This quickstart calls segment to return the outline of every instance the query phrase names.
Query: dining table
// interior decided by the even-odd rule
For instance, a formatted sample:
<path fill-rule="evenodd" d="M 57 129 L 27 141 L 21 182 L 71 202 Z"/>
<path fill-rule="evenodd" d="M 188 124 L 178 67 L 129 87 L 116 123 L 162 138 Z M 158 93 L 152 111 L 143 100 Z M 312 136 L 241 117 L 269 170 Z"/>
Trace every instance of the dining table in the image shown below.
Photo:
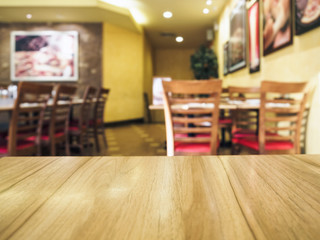
<path fill-rule="evenodd" d="M 228 98 L 221 98 L 220 104 L 219 105 L 219 109 L 222 110 L 234 110 L 239 109 L 246 110 L 244 109 L 251 110 L 259 110 L 260 106 L 260 99 L 248 99 L 243 101 L 239 100 L 231 100 Z M 151 104 L 153 105 L 149 105 L 149 110 L 164 110 L 164 105 L 162 104 Z M 185 104 L 185 106 L 188 106 L 188 104 Z M 209 104 L 203 104 L 205 106 Z M 199 104 L 200 108 L 202 107 Z M 192 107 L 192 102 L 191 105 Z"/>
<path fill-rule="evenodd" d="M 236 156 L 177 156 L 173 157 L 157 156 L 150 157 L 140 156 L 43 157 L 0 157 L 0 239 L 177 239 L 320 239 L 320 155 L 240 155 Z"/>
<path fill-rule="evenodd" d="M 11 98 L 3 98 L 5 99 L 0 99 L 0 113 L 3 112 L 10 112 L 12 111 L 14 107 L 15 99 Z M 79 98 L 74 98 L 72 102 L 72 105 L 79 105 L 83 104 L 83 99 Z M 31 104 L 25 103 L 21 106 L 27 108 L 29 107 L 40 106 L 36 104 Z M 49 107 L 53 105 L 53 100 L 51 99 L 48 101 L 48 105 Z M 58 101 L 62 103 L 59 104 L 69 104 L 69 102 L 64 103 L 63 101 Z M 94 102 L 97 100 L 95 99 L 92 101 Z"/>

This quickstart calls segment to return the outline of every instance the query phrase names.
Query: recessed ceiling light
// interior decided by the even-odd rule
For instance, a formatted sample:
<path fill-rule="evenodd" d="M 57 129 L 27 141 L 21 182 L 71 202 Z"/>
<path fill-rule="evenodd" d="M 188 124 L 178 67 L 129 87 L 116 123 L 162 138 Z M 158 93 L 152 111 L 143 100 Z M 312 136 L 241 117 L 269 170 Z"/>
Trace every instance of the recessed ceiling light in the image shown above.
<path fill-rule="evenodd" d="M 180 42 L 178 43 L 183 42 L 183 40 L 184 40 L 182 36 L 177 36 L 176 38 L 176 42 Z"/>
<path fill-rule="evenodd" d="M 208 14 L 209 13 L 209 9 L 208 8 L 204 8 L 203 11 L 204 14 Z"/>
<path fill-rule="evenodd" d="M 27 14 L 26 17 L 27 19 L 31 19 L 32 18 L 32 14 Z"/>
<path fill-rule="evenodd" d="M 171 18 L 173 14 L 171 14 L 173 13 L 169 11 L 165 11 L 163 14 L 163 17 L 167 18 Z"/>
<path fill-rule="evenodd" d="M 212 4 L 212 0 L 207 0 L 206 3 L 207 5 L 211 5 Z"/>

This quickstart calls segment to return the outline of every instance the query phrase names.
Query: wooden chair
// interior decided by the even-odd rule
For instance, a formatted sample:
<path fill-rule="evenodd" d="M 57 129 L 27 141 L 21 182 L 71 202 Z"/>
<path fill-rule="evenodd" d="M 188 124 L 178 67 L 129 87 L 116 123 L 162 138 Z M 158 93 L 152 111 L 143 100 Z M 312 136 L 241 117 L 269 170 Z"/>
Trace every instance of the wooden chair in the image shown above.
<path fill-rule="evenodd" d="M 163 81 L 164 97 L 164 107 L 166 128 L 167 144 L 167 156 L 180 155 L 212 155 L 217 154 L 218 140 L 217 136 L 218 130 L 219 107 L 222 84 L 222 80 L 215 80 L 195 81 L 190 80 L 186 81 L 175 81 L 169 82 Z"/>
<path fill-rule="evenodd" d="M 232 110 L 232 128 L 231 132 L 232 144 L 232 154 L 239 153 L 239 145 L 237 144 L 238 140 L 244 137 L 258 135 L 258 126 L 259 110 L 241 109 Z M 260 99 L 260 87 L 245 87 L 229 86 L 229 97 L 230 101 L 239 101 L 244 102 L 252 100 L 256 101 Z"/>
<path fill-rule="evenodd" d="M 60 84 L 56 86 L 53 100 L 53 104 L 51 110 L 49 114 L 49 126 L 43 129 L 43 133 L 41 137 L 41 145 L 45 145 L 50 146 L 50 154 L 54 157 L 56 154 L 56 146 L 64 142 L 65 146 L 66 155 L 70 156 L 69 135 L 69 123 L 70 113 L 72 106 L 72 100 L 74 96 L 77 89 L 75 86 L 63 85 Z"/>
<path fill-rule="evenodd" d="M 259 118 L 259 132 L 258 136 L 242 138 L 237 141 L 239 145 L 244 146 L 257 152 L 260 154 L 300 154 L 300 137 L 301 125 L 307 97 L 306 88 L 306 83 L 284 83 L 268 81 L 263 81 L 261 87 L 261 94 Z M 290 93 L 291 97 L 287 97 Z"/>
<path fill-rule="evenodd" d="M 221 109 L 219 115 L 219 128 L 221 132 L 221 145 L 225 145 L 227 144 L 226 139 L 226 133 L 227 131 L 230 135 L 231 137 L 232 121 L 232 117 L 230 111 L 231 110 L 227 110 Z M 223 88 L 221 94 L 221 99 L 228 97 L 229 93 L 228 88 Z"/>
<path fill-rule="evenodd" d="M 20 82 L 18 86 L 18 91 L 11 117 L 8 137 L 2 139 L 0 143 L 0 154 L 14 156 L 31 155 L 40 154 L 41 152 L 39 143 L 42 130 L 43 119 L 48 100 L 50 98 L 53 87 L 49 85 L 26 82 Z"/>
<path fill-rule="evenodd" d="M 69 133 L 71 145 L 71 147 L 79 148 L 80 149 L 80 153 L 83 154 L 84 152 L 84 148 L 88 143 L 88 131 L 89 122 L 91 118 L 93 103 L 93 101 L 92 101 L 95 96 L 96 91 L 95 87 L 87 86 L 84 91 L 82 99 L 83 99 L 83 102 L 80 107 L 79 115 L 77 119 L 72 119 L 72 120 L 69 127 Z"/>
<path fill-rule="evenodd" d="M 93 119 L 89 121 L 89 133 L 92 133 L 94 137 L 97 152 L 100 152 L 99 139 L 99 135 L 102 135 L 105 147 L 107 147 L 107 141 L 105 133 L 104 122 L 104 115 L 105 107 L 110 91 L 109 89 L 101 88 L 98 91 L 97 97 L 96 97 L 94 105 Z"/>

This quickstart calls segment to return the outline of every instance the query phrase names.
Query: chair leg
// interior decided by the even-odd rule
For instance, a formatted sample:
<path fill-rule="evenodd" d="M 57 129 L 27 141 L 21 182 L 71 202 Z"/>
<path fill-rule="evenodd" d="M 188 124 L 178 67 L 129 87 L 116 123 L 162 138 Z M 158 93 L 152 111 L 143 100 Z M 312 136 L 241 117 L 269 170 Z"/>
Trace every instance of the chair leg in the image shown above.
<path fill-rule="evenodd" d="M 232 144 L 231 154 L 234 155 L 239 155 L 240 153 L 240 145 L 236 144 Z"/>
<path fill-rule="evenodd" d="M 107 140 L 104 127 L 105 126 L 101 125 L 101 129 L 103 137 L 103 139 L 105 147 L 107 147 L 107 145 L 108 147 Z"/>
<path fill-rule="evenodd" d="M 84 141 L 83 137 L 84 139 L 83 134 L 82 132 L 79 136 L 79 144 L 80 154 L 83 155 L 84 149 Z"/>
<path fill-rule="evenodd" d="M 51 156 L 56 156 L 56 147 L 54 142 L 53 141 L 50 145 L 50 152 Z"/>
<path fill-rule="evenodd" d="M 36 150 L 36 154 L 37 156 L 41 156 L 42 152 L 41 154 L 41 147 L 42 147 L 40 143 L 38 145 L 37 143 Z"/>
<path fill-rule="evenodd" d="M 98 138 L 98 130 L 96 125 L 95 125 L 93 130 L 94 134 L 95 143 L 97 152 L 100 152 L 100 148 Z"/>
<path fill-rule="evenodd" d="M 224 146 L 225 146 L 225 128 L 223 128 L 225 127 L 221 128 L 221 144 L 219 145 Z"/>
<path fill-rule="evenodd" d="M 66 135 L 65 148 L 66 156 L 70 156 L 71 155 L 70 150 L 70 146 L 69 137 L 70 136 Z"/>

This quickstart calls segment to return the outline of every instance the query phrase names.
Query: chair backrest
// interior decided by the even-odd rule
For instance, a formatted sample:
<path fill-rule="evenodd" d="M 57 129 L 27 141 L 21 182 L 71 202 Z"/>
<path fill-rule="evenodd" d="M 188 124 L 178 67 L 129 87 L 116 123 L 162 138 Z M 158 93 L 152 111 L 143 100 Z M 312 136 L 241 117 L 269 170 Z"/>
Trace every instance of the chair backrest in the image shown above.
<path fill-rule="evenodd" d="M 48 101 L 51 95 L 53 87 L 51 85 L 34 83 L 26 82 L 20 82 L 18 86 L 18 91 L 17 96 L 12 113 L 9 130 L 9 134 L 8 149 L 9 155 L 26 155 L 35 154 L 38 149 L 34 146 L 30 146 L 30 148 L 24 148 L 24 151 L 19 151 L 17 148 L 17 144 L 20 142 L 26 142 L 30 139 L 36 139 L 36 144 L 39 144 L 42 131 L 42 128 L 44 113 Z"/>
<path fill-rule="evenodd" d="M 245 110 L 239 109 L 232 111 L 232 132 L 234 132 L 238 129 L 242 129 L 257 130 L 258 128 L 258 111 L 256 110 L 244 109 Z M 244 101 L 244 102 L 252 100 L 259 100 L 260 98 L 260 87 L 247 87 L 229 86 L 228 90 L 229 94 L 229 99 L 233 101 Z"/>
<path fill-rule="evenodd" d="M 72 105 L 72 101 L 75 96 L 75 95 L 77 88 L 76 86 L 58 84 L 55 89 L 55 94 L 54 96 L 52 108 L 50 120 L 50 128 L 49 135 L 53 145 L 54 145 L 55 134 L 62 132 L 66 135 L 68 130 L 69 125 L 70 113 Z"/>
<path fill-rule="evenodd" d="M 97 97 L 95 102 L 94 113 L 94 120 L 97 121 L 101 121 L 102 124 L 103 122 L 105 106 L 106 103 L 110 92 L 110 89 L 100 88 L 98 91 Z"/>
<path fill-rule="evenodd" d="M 237 100 L 244 101 L 250 99 L 255 99 L 260 98 L 260 87 L 243 87 L 233 86 L 229 86 L 228 91 L 230 100 Z"/>
<path fill-rule="evenodd" d="M 174 147 L 175 142 L 194 143 L 210 143 L 210 152 L 207 154 L 216 154 L 217 150 L 217 138 L 218 126 L 219 110 L 220 96 L 222 88 L 222 80 L 204 80 L 200 81 L 196 80 L 185 80 L 177 81 L 178 80 L 170 82 L 163 81 L 165 118 L 167 141 L 167 156 L 176 155 Z M 199 153 L 203 155 L 207 153 Z M 199 135 L 196 137 L 193 135 Z"/>
<path fill-rule="evenodd" d="M 86 86 L 83 96 L 83 103 L 81 104 L 80 113 L 79 125 L 79 129 L 83 129 L 85 127 L 87 128 L 91 117 L 93 106 L 93 99 L 95 96 L 96 90 L 97 89 L 91 86 Z"/>
<path fill-rule="evenodd" d="M 285 83 L 269 81 L 263 81 L 261 85 L 261 98 L 259 118 L 259 152 L 262 154 L 269 152 L 265 150 L 265 143 L 269 141 L 275 141 L 280 143 L 286 141 L 286 142 L 291 141 L 294 147 L 287 153 L 293 153 L 300 154 L 300 142 L 301 124 L 305 108 L 307 97 L 307 93 L 306 89 L 307 83 Z"/>

